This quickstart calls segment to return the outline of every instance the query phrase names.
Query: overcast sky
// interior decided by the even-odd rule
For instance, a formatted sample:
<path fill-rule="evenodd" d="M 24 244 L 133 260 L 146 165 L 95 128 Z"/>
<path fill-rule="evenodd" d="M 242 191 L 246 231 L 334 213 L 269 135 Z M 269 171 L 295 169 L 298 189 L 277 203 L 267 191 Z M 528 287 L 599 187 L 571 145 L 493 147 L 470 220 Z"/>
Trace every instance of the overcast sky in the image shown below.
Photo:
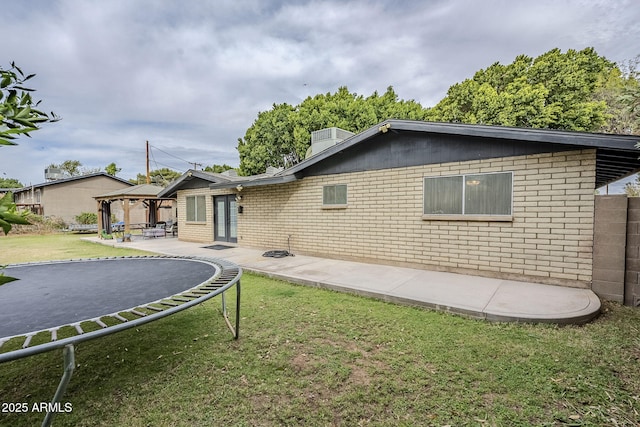
<path fill-rule="evenodd" d="M 145 171 L 145 140 L 152 145 L 151 169 L 169 167 L 182 172 L 191 167 L 189 163 L 239 165 L 236 144 L 261 111 L 269 110 L 274 103 L 298 104 L 308 96 L 335 91 L 341 86 L 365 96 L 392 86 L 401 99 L 414 99 L 429 108 L 445 96 L 447 88 L 497 61 L 508 65 L 519 53 L 534 57 L 556 47 L 562 50 L 594 47 L 599 54 L 619 63 L 640 55 L 640 2 L 636 0 L 507 0 L 337 1 L 185 0 L 181 1 L 143 0 L 31 0 L 2 2 L 1 65 L 6 69 L 13 60 L 28 74 L 38 74 L 29 82 L 45 111 L 55 111 L 64 120 L 43 127 L 14 147 L 0 147 L 0 177 L 19 179 L 25 185 L 43 182 L 45 166 L 69 159 L 81 161 L 85 168 L 103 168 L 114 161 L 122 170 L 119 176 L 128 180 Z"/>

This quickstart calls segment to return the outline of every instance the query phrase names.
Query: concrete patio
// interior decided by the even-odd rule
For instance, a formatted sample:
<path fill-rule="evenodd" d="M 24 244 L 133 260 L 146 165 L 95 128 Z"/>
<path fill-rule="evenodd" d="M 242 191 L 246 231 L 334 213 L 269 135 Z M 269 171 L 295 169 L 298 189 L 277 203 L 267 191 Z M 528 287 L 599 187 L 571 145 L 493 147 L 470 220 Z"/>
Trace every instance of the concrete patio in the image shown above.
<path fill-rule="evenodd" d="M 593 291 L 589 290 L 434 271 L 330 259 L 299 255 L 282 258 L 263 257 L 264 250 L 234 247 L 218 250 L 205 247 L 209 244 L 186 242 L 173 238 L 136 239 L 125 243 L 88 236 L 85 240 L 117 247 L 123 247 L 170 255 L 194 256 L 225 259 L 239 265 L 245 270 L 300 284 L 314 286 L 376 298 L 386 301 L 424 307 L 492 321 L 542 322 L 562 324 L 578 324 L 587 322 L 597 316 L 601 308 L 600 300 Z"/>

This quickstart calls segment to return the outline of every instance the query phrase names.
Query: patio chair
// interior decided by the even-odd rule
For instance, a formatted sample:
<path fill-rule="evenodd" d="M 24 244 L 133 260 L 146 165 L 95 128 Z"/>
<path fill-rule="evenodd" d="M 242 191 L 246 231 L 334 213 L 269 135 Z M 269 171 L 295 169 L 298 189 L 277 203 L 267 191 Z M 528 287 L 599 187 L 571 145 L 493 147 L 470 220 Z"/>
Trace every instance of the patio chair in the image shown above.
<path fill-rule="evenodd" d="M 172 236 L 176 236 L 177 232 L 177 223 L 171 223 L 170 225 L 165 228 L 166 234 L 171 234 Z"/>

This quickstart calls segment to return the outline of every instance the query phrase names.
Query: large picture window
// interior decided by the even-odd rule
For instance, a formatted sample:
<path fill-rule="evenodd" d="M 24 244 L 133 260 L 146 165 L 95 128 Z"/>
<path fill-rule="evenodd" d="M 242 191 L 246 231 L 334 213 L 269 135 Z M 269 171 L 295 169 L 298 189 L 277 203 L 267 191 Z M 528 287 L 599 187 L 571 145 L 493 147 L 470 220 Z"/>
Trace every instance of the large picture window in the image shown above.
<path fill-rule="evenodd" d="M 486 216 L 510 216 L 512 212 L 512 187 L 513 175 L 510 171 L 505 173 L 495 173 L 475 174 L 424 178 L 424 216 L 447 215 Z"/>
<path fill-rule="evenodd" d="M 186 196 L 186 220 L 190 222 L 206 222 L 206 215 L 205 196 Z"/>

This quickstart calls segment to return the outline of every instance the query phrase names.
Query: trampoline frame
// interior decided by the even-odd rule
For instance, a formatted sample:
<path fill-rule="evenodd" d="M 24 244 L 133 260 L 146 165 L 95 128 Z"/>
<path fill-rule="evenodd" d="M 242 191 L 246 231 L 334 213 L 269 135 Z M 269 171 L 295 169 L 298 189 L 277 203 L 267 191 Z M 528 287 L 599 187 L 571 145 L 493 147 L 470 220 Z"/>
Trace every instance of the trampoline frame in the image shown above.
<path fill-rule="evenodd" d="M 0 363 L 11 361 L 60 348 L 64 348 L 64 372 L 52 401 L 52 407 L 61 400 L 75 368 L 75 345 L 79 343 L 145 324 L 168 316 L 204 302 L 221 294 L 222 315 L 235 340 L 239 339 L 241 283 L 242 270 L 239 266 L 224 260 L 200 257 L 151 255 L 153 256 L 132 256 L 93 258 L 13 264 L 12 267 L 91 261 L 127 259 L 182 259 L 206 263 L 215 267 L 216 271 L 213 276 L 201 283 L 174 295 L 130 308 L 92 318 L 66 324 L 46 329 L 0 338 L 0 349 L 6 342 L 18 338 L 25 338 L 21 349 L 0 353 Z M 234 325 L 229 318 L 225 295 L 225 291 L 236 286 L 236 309 Z M 44 333 L 50 333 L 50 342 L 31 346 L 32 337 Z M 57 330 L 70 326 L 75 330 L 76 335 L 58 340 Z M 80 325 L 86 323 L 93 323 L 99 326 L 97 330 L 85 332 Z M 41 426 L 49 426 L 55 413 L 48 411 Z M 113 319 L 119 323 L 109 326 L 101 320 L 105 318 Z M 132 320 L 122 317 L 123 312 L 137 317 Z M 145 313 L 139 309 L 149 310 L 151 314 Z"/>

